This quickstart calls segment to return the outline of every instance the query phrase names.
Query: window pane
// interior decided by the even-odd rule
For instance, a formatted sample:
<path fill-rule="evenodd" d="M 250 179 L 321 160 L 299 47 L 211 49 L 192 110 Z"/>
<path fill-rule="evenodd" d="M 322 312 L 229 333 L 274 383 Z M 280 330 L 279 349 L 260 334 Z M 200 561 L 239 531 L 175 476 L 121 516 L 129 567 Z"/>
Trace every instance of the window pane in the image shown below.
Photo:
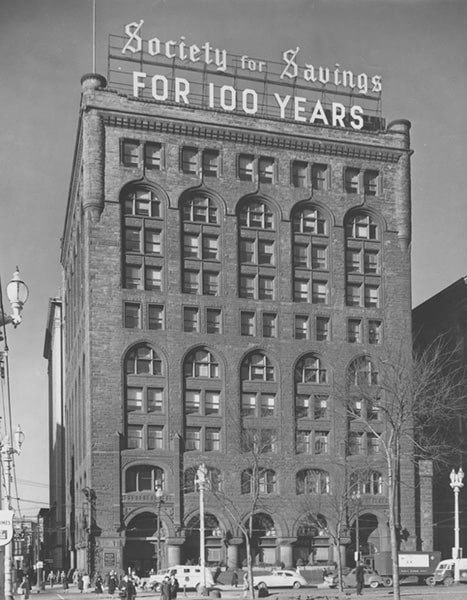
<path fill-rule="evenodd" d="M 313 281 L 312 284 L 312 303 L 328 304 L 328 287 L 327 282 Z"/>
<path fill-rule="evenodd" d="M 219 296 L 219 273 L 213 272 L 203 271 L 203 295 Z"/>
<path fill-rule="evenodd" d="M 254 165 L 254 157 L 250 155 L 240 155 L 238 161 L 238 175 L 240 180 L 249 181 L 253 181 Z"/>
<path fill-rule="evenodd" d="M 140 304 L 134 303 L 125 303 L 124 308 L 124 326 L 127 328 L 139 328 L 141 325 L 141 308 Z"/>
<path fill-rule="evenodd" d="M 382 327 L 381 325 L 381 321 L 377 320 L 370 320 L 368 327 L 369 327 L 368 334 L 369 340 L 368 340 L 370 344 L 381 344 L 381 331 Z"/>
<path fill-rule="evenodd" d="M 312 185 L 313 189 L 318 190 L 323 190 L 327 189 L 327 165 L 317 164 L 312 165 Z"/>
<path fill-rule="evenodd" d="M 217 414 L 221 413 L 220 412 L 220 392 L 216 391 L 205 391 L 205 415 Z"/>
<path fill-rule="evenodd" d="M 313 245 L 312 250 L 312 269 L 318 269 L 327 270 L 327 246 L 319 246 Z"/>
<path fill-rule="evenodd" d="M 309 335 L 309 316 L 295 315 L 295 324 L 294 335 L 295 339 L 308 339 Z"/>
<path fill-rule="evenodd" d="M 203 236 L 203 260 L 219 260 L 218 236 Z"/>
<path fill-rule="evenodd" d="M 275 292 L 274 291 L 274 277 L 268 277 L 259 275 L 259 299 L 274 299 Z"/>
<path fill-rule="evenodd" d="M 274 257 L 274 242 L 267 240 L 258 240 L 258 263 L 265 265 L 274 265 L 275 262 Z"/>
<path fill-rule="evenodd" d="M 147 229 L 145 231 L 145 254 L 161 255 L 161 231 L 157 230 Z"/>
<path fill-rule="evenodd" d="M 142 266 L 134 264 L 125 264 L 125 287 L 129 289 L 142 289 Z"/>
<path fill-rule="evenodd" d="M 147 398 L 148 412 L 163 412 L 163 389 L 159 388 L 147 388 Z"/>
<path fill-rule="evenodd" d="M 365 171 L 364 176 L 364 190 L 365 194 L 373 196 L 378 193 L 378 185 L 379 173 L 376 171 Z"/>
<path fill-rule="evenodd" d="M 196 258 L 196 259 L 200 258 L 199 235 L 195 234 L 184 234 L 183 239 L 183 254 L 185 258 Z"/>
<path fill-rule="evenodd" d="M 346 302 L 348 306 L 362 306 L 361 293 L 361 284 L 347 284 L 346 291 Z"/>
<path fill-rule="evenodd" d="M 255 313 L 251 312 L 241 311 L 241 335 L 251 336 L 255 335 Z"/>
<path fill-rule="evenodd" d="M 157 449 L 163 449 L 163 426 L 148 426 L 148 450 Z"/>
<path fill-rule="evenodd" d="M 185 270 L 183 276 L 184 277 L 183 284 L 183 293 L 196 294 L 199 292 L 199 271 L 193 271 Z"/>
<path fill-rule="evenodd" d="M 277 337 L 277 329 L 276 325 L 277 317 L 275 313 L 263 313 L 263 337 Z"/>
<path fill-rule="evenodd" d="M 220 430 L 212 428 L 206 428 L 205 435 L 205 451 L 220 451 Z"/>
<path fill-rule="evenodd" d="M 259 178 L 260 182 L 265 183 L 274 183 L 274 166 L 275 162 L 273 158 L 261 157 L 259 160 Z"/>
<path fill-rule="evenodd" d="M 203 155 L 203 175 L 210 177 L 217 177 L 219 174 L 219 152 L 216 150 L 204 150 Z"/>
<path fill-rule="evenodd" d="M 241 410 L 242 416 L 254 416 L 256 411 L 256 394 L 252 393 L 243 393 L 241 399 L 242 403 Z"/>
<path fill-rule="evenodd" d="M 157 305 L 150 304 L 148 307 L 148 328 L 155 330 L 160 330 L 164 329 L 164 307 L 161 305 Z"/>
<path fill-rule="evenodd" d="M 201 410 L 201 396 L 200 391 L 186 390 L 185 395 L 185 410 L 186 414 L 200 414 Z"/>
<path fill-rule="evenodd" d="M 317 395 L 314 400 L 314 419 L 324 419 L 328 418 L 328 396 Z"/>
<path fill-rule="evenodd" d="M 197 172 L 198 149 L 194 148 L 190 148 L 186 147 L 182 149 L 182 170 L 184 173 L 188 173 L 192 174 Z"/>
<path fill-rule="evenodd" d="M 275 394 L 261 394 L 261 412 L 260 416 L 265 417 L 274 416 L 275 412 Z"/>
<path fill-rule="evenodd" d="M 365 285 L 365 307 L 379 307 L 379 286 L 371 285 Z"/>
<path fill-rule="evenodd" d="M 348 342 L 353 343 L 362 343 L 361 329 L 362 325 L 361 320 L 357 319 L 348 319 L 348 333 L 347 338 Z"/>
<path fill-rule="evenodd" d="M 146 280 L 145 283 L 145 290 L 155 290 L 160 291 L 162 288 L 162 278 L 161 267 L 146 266 L 145 271 Z"/>
<path fill-rule="evenodd" d="M 130 449 L 142 448 L 143 444 L 142 445 L 143 437 L 143 430 L 142 426 L 132 425 L 127 425 L 127 448 Z"/>
<path fill-rule="evenodd" d="M 146 168 L 151 169 L 160 170 L 162 166 L 162 145 L 158 143 L 147 142 L 145 145 L 144 150 L 145 155 L 144 160 Z"/>
<path fill-rule="evenodd" d="M 345 188 L 347 192 L 353 193 L 357 193 L 359 190 L 359 169 L 347 168 L 345 172 Z"/>
<path fill-rule="evenodd" d="M 207 309 L 207 314 L 206 312 L 207 318 L 206 329 L 207 333 L 221 333 L 221 309 Z"/>
<path fill-rule="evenodd" d="M 122 144 L 122 161 L 125 166 L 138 166 L 139 156 L 139 142 L 135 141 L 125 140 Z"/>
<path fill-rule="evenodd" d="M 320 341 L 330 340 L 330 326 L 329 328 L 330 322 L 329 317 L 317 317 L 316 322 L 316 340 Z"/>
<path fill-rule="evenodd" d="M 140 387 L 128 387 L 126 393 L 126 406 L 127 412 L 143 412 L 143 389 Z"/>
<path fill-rule="evenodd" d="M 255 276 L 251 275 L 242 275 L 240 278 L 240 297 L 245 298 L 255 298 Z"/>
<path fill-rule="evenodd" d="M 135 227 L 125 227 L 125 251 L 132 252 L 141 253 L 141 228 Z"/>
<path fill-rule="evenodd" d="M 187 427 L 186 430 L 186 436 L 185 440 L 186 444 L 186 451 L 200 450 L 200 435 L 201 433 L 199 428 L 191 428 Z"/>
<path fill-rule="evenodd" d="M 199 309 L 194 307 L 184 307 L 184 332 L 195 332 L 199 331 Z"/>
<path fill-rule="evenodd" d="M 308 169 L 308 165 L 306 162 L 298 161 L 294 161 L 292 164 L 292 184 L 294 187 L 305 188 L 308 186 L 307 173 Z"/>
<path fill-rule="evenodd" d="M 306 418 L 310 417 L 310 410 L 311 400 L 309 395 L 297 394 L 295 400 L 295 404 L 296 418 Z"/>

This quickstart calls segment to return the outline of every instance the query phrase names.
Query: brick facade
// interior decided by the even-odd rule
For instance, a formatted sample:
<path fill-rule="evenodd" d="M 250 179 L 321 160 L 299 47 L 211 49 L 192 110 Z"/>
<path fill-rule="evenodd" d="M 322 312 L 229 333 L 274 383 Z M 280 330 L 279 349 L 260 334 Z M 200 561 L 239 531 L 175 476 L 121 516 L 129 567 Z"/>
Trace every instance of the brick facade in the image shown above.
<path fill-rule="evenodd" d="M 64 282 L 66 459 L 69 545 L 72 567 L 101 571 L 133 565 L 143 573 L 160 561 L 165 565 L 196 558 L 196 532 L 199 509 L 198 494 L 187 488 L 186 471 L 203 463 L 221 473 L 223 491 L 246 516 L 251 497 L 242 490 L 241 473 L 250 466 L 240 442 L 242 426 L 273 431 L 275 449 L 259 459 L 273 474 L 256 513 L 263 515 L 257 541 L 257 562 L 295 564 L 298 558 L 321 562 L 336 559 L 325 531 L 304 534 L 303 516 L 307 509 L 324 515 L 329 524 L 335 520 L 332 504 L 321 495 L 297 493 L 297 473 L 306 468 L 328 473 L 331 496 L 348 464 L 366 463 L 382 475 L 382 489 L 363 495 L 359 509 L 361 533 L 367 548 L 388 550 L 387 505 L 384 484 L 384 461 L 377 455 L 346 458 L 349 427 L 342 398 L 349 366 L 358 357 L 380 356 L 394 345 L 411 345 L 410 228 L 410 123 L 397 120 L 380 133 L 296 124 L 131 100 L 105 88 L 105 79 L 92 75 L 83 77 L 82 106 L 62 248 Z M 206 543 L 208 560 L 238 566 L 244 558 L 240 527 L 226 510 L 208 493 L 205 506 L 211 528 Z M 318 268 L 304 266 L 310 298 L 302 302 L 297 263 L 314 259 L 300 256 L 293 221 L 301 207 L 315 211 L 327 223 L 316 238 Z M 326 416 L 318 423 L 309 417 L 306 425 L 297 425 L 297 367 L 305 356 L 326 371 L 313 387 L 314 397 L 326 396 Z M 368 270 L 376 277 L 348 274 L 345 225 L 355 214 L 364 216 L 366 228 L 377 223 L 378 239 L 359 244 L 379 263 Z M 402 459 L 401 523 L 410 533 L 415 531 L 414 471 L 409 459 Z M 217 156 L 216 177 L 182 172 L 182 148 L 196 148 L 202 161 L 206 148 Z M 325 189 L 292 185 L 293 162 L 326 165 Z M 129 357 L 136 348 L 152 348 L 160 372 L 152 378 L 128 372 Z M 252 155 L 255 169 L 261 156 L 274 161 L 273 172 L 246 182 L 239 177 L 239 154 Z M 135 189 L 158 198 L 161 214 L 150 219 L 124 210 L 124 201 L 136 202 Z M 351 281 L 363 292 L 365 283 L 377 281 L 377 300 L 368 298 L 368 306 L 347 305 L 346 296 Z M 193 198 L 203 198 L 216 212 L 216 223 L 183 217 Z M 132 228 L 138 230 L 144 220 L 144 243 L 158 251 L 127 258 Z M 198 349 L 210 355 L 215 375 L 209 382 L 186 371 L 206 368 L 191 356 Z M 156 170 L 144 163 L 147 143 L 160 144 L 164 155 Z M 200 279 L 197 285 L 215 286 L 206 293 L 187 293 L 182 286 L 191 269 Z M 247 361 L 264 359 L 262 385 L 244 379 L 242 369 L 261 369 Z M 259 218 L 252 208 L 256 202 L 275 226 L 252 227 L 241 220 Z M 263 259 L 240 265 L 240 244 L 250 245 Z M 199 256 L 206 249 L 184 250 L 183 231 L 187 243 L 205 243 L 216 258 L 210 262 Z M 163 490 L 162 501 L 141 480 L 143 467 Z M 358 191 L 350 193 L 345 189 L 346 169 L 358 170 Z M 193 412 L 186 407 L 189 392 L 211 407 Z M 124 141 L 135 142 L 134 164 L 124 165 Z M 245 421 L 244 412 L 248 394 L 256 394 L 256 412 Z M 187 331 L 187 308 L 198 309 L 196 331 Z M 163 306 L 163 328 L 148 327 L 148 319 Z M 255 292 L 238 293 L 244 277 L 259 287 Z M 360 338 L 349 342 L 349 318 L 360 328 Z M 159 282 L 133 286 L 134 272 Z M 311 453 L 297 451 L 298 435 L 313 447 Z M 251 335 L 242 334 L 242 311 L 252 324 Z M 365 190 L 367 177 L 376 173 L 377 187 Z M 328 321 L 328 339 L 317 332 L 324 322 Z M 125 310 L 135 310 L 130 327 L 125 321 Z M 200 450 L 189 448 L 198 434 Z M 129 408 L 129 388 L 137 404 Z M 301 338 L 297 323 L 305 324 Z M 157 534 L 157 516 L 163 524 Z"/>

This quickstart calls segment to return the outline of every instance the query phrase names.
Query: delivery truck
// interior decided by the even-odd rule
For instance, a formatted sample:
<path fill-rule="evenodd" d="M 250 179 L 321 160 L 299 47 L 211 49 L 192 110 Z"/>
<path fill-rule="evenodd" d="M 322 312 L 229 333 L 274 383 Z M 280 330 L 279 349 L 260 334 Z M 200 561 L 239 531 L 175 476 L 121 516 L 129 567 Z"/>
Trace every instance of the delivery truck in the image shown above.
<path fill-rule="evenodd" d="M 441 553 L 438 551 L 425 552 L 419 551 L 411 552 L 399 552 L 398 556 L 399 574 L 400 580 L 402 581 L 410 577 L 417 577 L 420 582 L 424 582 L 430 585 L 434 585 L 434 576 L 435 570 L 441 559 Z M 391 586 L 393 582 L 392 577 L 392 557 L 390 551 L 384 551 L 373 555 L 372 559 L 373 567 L 383 579 L 385 585 Z"/>
<path fill-rule="evenodd" d="M 467 558 L 459 558 L 457 559 L 449 559 L 439 562 L 434 574 L 434 584 L 441 583 L 447 586 L 449 586 L 455 583 L 467 583 Z"/>

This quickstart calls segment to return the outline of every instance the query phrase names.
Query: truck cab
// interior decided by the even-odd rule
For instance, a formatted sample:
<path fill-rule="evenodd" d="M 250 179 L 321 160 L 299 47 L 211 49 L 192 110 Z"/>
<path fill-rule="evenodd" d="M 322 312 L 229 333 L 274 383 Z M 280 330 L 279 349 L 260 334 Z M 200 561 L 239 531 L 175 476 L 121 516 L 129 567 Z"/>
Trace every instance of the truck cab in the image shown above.
<path fill-rule="evenodd" d="M 449 586 L 456 582 L 457 583 L 462 582 L 467 583 L 467 558 L 463 558 L 459 559 L 447 559 L 440 562 L 437 567 L 434 573 L 434 583 L 442 583 L 447 586 Z"/>

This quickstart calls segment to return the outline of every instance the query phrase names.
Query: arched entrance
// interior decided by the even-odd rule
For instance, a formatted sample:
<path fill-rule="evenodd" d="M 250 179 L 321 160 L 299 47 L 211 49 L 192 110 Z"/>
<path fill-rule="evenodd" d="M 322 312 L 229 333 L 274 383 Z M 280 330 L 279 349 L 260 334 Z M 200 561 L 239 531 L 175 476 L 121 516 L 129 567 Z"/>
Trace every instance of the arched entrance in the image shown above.
<path fill-rule="evenodd" d="M 149 512 L 145 512 L 134 517 L 127 525 L 125 545 L 123 553 L 123 566 L 126 572 L 129 568 L 135 570 L 138 575 L 143 576 L 147 575 L 151 569 L 156 569 L 161 567 L 164 562 L 163 558 L 165 553 L 164 542 L 165 535 L 161 525 L 160 538 L 157 529 L 157 516 Z M 158 565 L 158 545 L 160 548 L 160 565 Z"/>
<path fill-rule="evenodd" d="M 224 533 L 216 516 L 207 512 L 204 517 L 205 537 L 205 541 L 204 545 L 205 553 L 205 561 L 207 565 L 216 565 L 220 562 L 226 562 L 225 547 L 223 543 Z M 189 564 L 199 564 L 200 558 L 200 520 L 199 516 L 195 516 L 188 521 L 186 528 L 186 540 L 184 547 L 185 561 Z"/>
<path fill-rule="evenodd" d="M 297 540 L 294 546 L 294 564 L 299 558 L 305 564 L 315 565 L 318 564 L 328 564 L 331 559 L 329 552 L 329 537 L 327 533 L 327 521 L 325 516 L 320 513 L 314 514 L 310 513 L 302 521 L 297 529 Z"/>
<path fill-rule="evenodd" d="M 373 555 L 381 549 L 378 528 L 378 518 L 374 515 L 369 513 L 365 513 L 359 515 L 354 521 L 351 528 L 351 542 L 348 548 L 348 564 L 355 564 L 355 559 L 358 546 L 359 548 L 360 556 L 362 560 Z"/>
<path fill-rule="evenodd" d="M 254 565 L 275 565 L 278 559 L 277 542 L 277 531 L 273 520 L 270 515 L 263 513 L 258 513 L 253 516 L 252 528 L 251 547 L 252 561 Z M 245 563 L 247 554 L 245 541 L 241 547 L 241 561 Z M 248 519 L 245 523 L 245 528 L 249 528 Z"/>

